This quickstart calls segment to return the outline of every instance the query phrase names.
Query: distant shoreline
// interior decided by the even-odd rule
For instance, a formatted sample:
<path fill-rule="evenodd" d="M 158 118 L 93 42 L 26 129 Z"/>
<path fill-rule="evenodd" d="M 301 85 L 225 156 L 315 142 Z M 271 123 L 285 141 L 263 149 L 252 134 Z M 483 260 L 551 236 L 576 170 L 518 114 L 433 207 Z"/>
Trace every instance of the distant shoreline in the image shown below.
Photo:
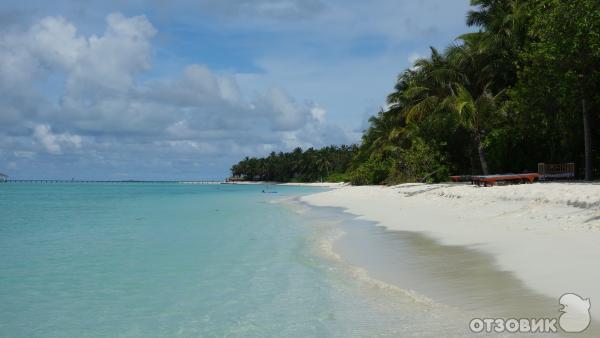
<path fill-rule="evenodd" d="M 252 185 L 273 185 L 296 186 L 302 186 L 319 187 L 338 188 L 349 185 L 343 182 L 312 182 L 308 183 L 294 182 L 283 183 L 283 182 L 259 181 L 230 181 L 228 182 L 223 182 L 226 184 Z"/>

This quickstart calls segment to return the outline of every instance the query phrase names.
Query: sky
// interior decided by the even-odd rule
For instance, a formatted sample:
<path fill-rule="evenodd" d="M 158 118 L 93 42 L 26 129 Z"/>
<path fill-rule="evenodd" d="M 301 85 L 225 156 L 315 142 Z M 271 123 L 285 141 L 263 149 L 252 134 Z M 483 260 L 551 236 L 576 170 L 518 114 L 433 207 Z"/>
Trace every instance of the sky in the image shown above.
<path fill-rule="evenodd" d="M 172 180 L 223 178 L 228 176 L 231 165 L 246 156 L 263 156 L 273 151 L 288 151 L 294 148 L 358 143 L 369 118 L 385 106 L 385 98 L 393 89 L 397 76 L 415 60 L 428 55 L 430 46 L 443 49 L 468 30 L 465 19 L 470 0 L 196 0 L 192 1 L 140 0 L 69 0 L 39 1 L 0 1 L 0 171 L 15 179 L 39 179 Z"/>

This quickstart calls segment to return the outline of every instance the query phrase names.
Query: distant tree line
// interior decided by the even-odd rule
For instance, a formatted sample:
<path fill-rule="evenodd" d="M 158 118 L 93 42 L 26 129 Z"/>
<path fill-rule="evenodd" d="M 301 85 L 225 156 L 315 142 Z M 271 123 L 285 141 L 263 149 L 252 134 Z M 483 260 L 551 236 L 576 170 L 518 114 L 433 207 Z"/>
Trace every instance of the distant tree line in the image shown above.
<path fill-rule="evenodd" d="M 349 166 L 357 150 L 357 146 L 349 146 L 343 145 L 325 147 L 318 150 L 311 148 L 304 151 L 300 148 L 296 148 L 291 152 L 272 152 L 269 156 L 262 158 L 247 157 L 231 167 L 232 176 L 251 181 L 303 182 L 332 181 L 342 181 L 346 179 L 344 175 L 348 170 Z"/>
<path fill-rule="evenodd" d="M 479 30 L 460 36 L 442 52 L 432 47 L 430 56 L 418 60 L 399 75 L 394 91 L 387 96 L 388 107 L 373 116 L 359 146 L 351 148 L 351 160 L 332 172 L 355 184 L 375 184 L 414 181 L 443 181 L 450 173 L 468 174 L 536 171 L 538 162 L 575 162 L 580 178 L 592 179 L 600 159 L 600 131 L 600 0 L 472 0 L 473 9 L 467 13 L 467 24 Z M 284 182 L 291 179 L 318 180 L 328 176 L 321 166 L 314 165 L 279 176 Z"/>

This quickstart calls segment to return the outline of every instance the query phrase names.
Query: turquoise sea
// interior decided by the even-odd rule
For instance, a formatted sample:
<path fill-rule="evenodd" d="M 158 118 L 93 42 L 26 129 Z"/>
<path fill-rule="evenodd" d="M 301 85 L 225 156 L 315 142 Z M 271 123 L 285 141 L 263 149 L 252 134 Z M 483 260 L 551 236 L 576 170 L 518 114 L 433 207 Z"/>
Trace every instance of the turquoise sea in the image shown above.
<path fill-rule="evenodd" d="M 432 336 L 450 332 L 444 318 L 446 310 L 437 310 L 407 294 L 375 283 L 327 253 L 326 239 L 336 235 L 335 217 L 323 217 L 306 211 L 301 204 L 287 203 L 296 196 L 321 191 L 322 188 L 271 186 L 278 194 L 263 194 L 264 186 L 120 183 L 116 184 L 41 184 L 7 183 L 0 186 L 0 337 L 280 337 L 421 336 L 426 332 Z"/>

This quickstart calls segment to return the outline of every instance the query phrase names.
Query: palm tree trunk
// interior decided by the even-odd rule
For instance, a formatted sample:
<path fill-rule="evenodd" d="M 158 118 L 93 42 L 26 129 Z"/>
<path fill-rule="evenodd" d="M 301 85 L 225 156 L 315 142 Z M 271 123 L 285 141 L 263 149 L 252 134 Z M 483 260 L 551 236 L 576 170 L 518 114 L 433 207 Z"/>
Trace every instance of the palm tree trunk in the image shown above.
<path fill-rule="evenodd" d="M 477 131 L 476 133 L 475 139 L 476 143 L 480 162 L 482 171 L 484 175 L 488 175 L 489 173 L 488 167 L 484 152 L 483 145 L 481 141 L 481 136 Z"/>
<path fill-rule="evenodd" d="M 592 148 L 592 143 L 590 123 L 590 118 L 589 113 L 586 108 L 585 99 L 582 99 L 583 129 L 584 127 L 584 143 L 585 165 L 585 180 L 589 181 L 593 179 Z"/>

